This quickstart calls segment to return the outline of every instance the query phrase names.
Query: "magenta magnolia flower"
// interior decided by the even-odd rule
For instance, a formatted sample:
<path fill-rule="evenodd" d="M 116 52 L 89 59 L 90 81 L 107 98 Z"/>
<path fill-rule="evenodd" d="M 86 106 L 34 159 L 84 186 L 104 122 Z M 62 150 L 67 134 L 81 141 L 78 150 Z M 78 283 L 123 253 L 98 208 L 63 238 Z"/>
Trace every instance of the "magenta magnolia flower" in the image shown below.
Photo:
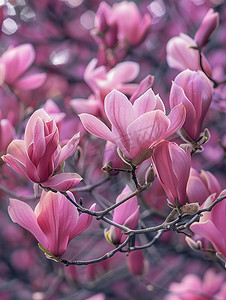
<path fill-rule="evenodd" d="M 113 220 L 115 222 L 118 224 L 127 226 L 131 229 L 135 229 L 138 223 L 139 217 L 140 215 L 138 201 L 136 196 L 133 197 L 114 209 Z M 122 234 L 122 230 L 112 225 L 109 230 L 105 232 L 105 235 L 108 241 L 114 245 L 117 246 L 122 243 L 125 239 L 126 235 Z M 119 202 L 132 193 L 132 190 L 126 184 L 126 186 L 118 197 L 117 196 L 116 203 L 118 203 Z"/>
<path fill-rule="evenodd" d="M 193 232 L 201 237 L 205 238 L 211 242 L 215 248 L 218 254 L 226 260 L 226 238 L 225 225 L 226 203 L 226 198 L 224 200 L 215 205 L 210 212 L 204 212 L 200 218 L 200 221 L 192 224 L 190 228 Z M 209 207 L 218 197 L 226 196 L 226 190 L 223 190 L 219 195 L 215 193 L 208 197 L 203 206 L 203 208 Z"/>
<path fill-rule="evenodd" d="M 132 46 L 137 46 L 144 41 L 150 29 L 151 20 L 151 16 L 147 13 L 142 16 L 141 15 L 135 3 L 131 2 L 123 1 L 119 3 L 115 3 L 112 7 L 102 1 L 96 15 L 95 24 L 97 33 L 106 34 L 105 40 L 106 39 L 105 43 L 110 47 L 114 46 L 117 40 L 123 43 L 127 43 Z"/>
<path fill-rule="evenodd" d="M 226 292 L 225 273 L 217 273 L 212 269 L 208 269 L 205 274 L 202 281 L 198 276 L 194 274 L 190 274 L 186 275 L 180 283 L 175 282 L 171 284 L 169 288 L 170 292 L 171 293 L 164 298 L 166 300 L 200 300 L 215 299 L 222 300 L 226 298 Z"/>
<path fill-rule="evenodd" d="M 94 59 L 88 64 L 84 74 L 84 78 L 86 82 L 90 87 L 94 93 L 87 100 L 83 99 L 75 99 L 71 100 L 71 106 L 76 113 L 84 113 L 82 112 L 90 113 L 96 115 L 100 111 L 104 116 L 104 111 L 103 104 L 105 96 L 111 91 L 115 88 L 131 96 L 138 86 L 137 84 L 130 84 L 127 82 L 133 81 L 137 76 L 139 72 L 139 64 L 130 61 L 126 61 L 118 64 L 113 68 L 109 71 L 103 66 L 97 67 L 96 69 L 97 61 L 98 60 Z"/>
<path fill-rule="evenodd" d="M 120 148 L 124 155 L 132 160 L 144 151 L 153 146 L 163 139 L 171 135 L 181 128 L 185 119 L 185 109 L 182 104 L 180 104 L 174 107 L 168 117 L 165 114 L 165 108 L 163 103 L 159 96 L 153 93 L 152 89 L 150 89 L 143 94 L 132 104 L 125 95 L 115 89 L 107 95 L 105 99 L 105 112 L 111 125 L 111 130 L 102 122 L 94 116 L 87 114 L 81 114 L 80 117 L 85 128 L 91 133 L 100 138 L 110 141 Z"/>
<path fill-rule="evenodd" d="M 208 42 L 211 35 L 218 25 L 219 23 L 219 14 L 214 12 L 213 8 L 209 9 L 207 13 L 203 19 L 201 24 L 196 33 L 194 39 L 199 47 L 201 47 L 205 46 Z"/>
<path fill-rule="evenodd" d="M 34 61 L 35 57 L 35 52 L 33 46 L 30 44 L 24 44 L 14 48 L 10 47 L 0 58 L 0 64 L 4 74 L 3 79 L 6 84 L 15 88 L 26 90 L 34 89 L 37 88 L 43 84 L 46 78 L 46 73 L 36 73 L 24 76 L 24 74 L 30 67 Z"/>
<path fill-rule="evenodd" d="M 177 205 L 182 206 L 186 204 L 186 187 L 189 175 L 191 158 L 189 150 L 186 152 L 175 143 L 167 141 L 163 141 L 154 148 L 153 157 L 154 168 L 160 182 L 165 191 L 169 201 L 174 205 Z"/>
<path fill-rule="evenodd" d="M 198 50 L 193 49 L 190 47 L 196 47 L 198 46 L 196 42 L 190 37 L 187 35 L 182 33 L 178 36 L 172 38 L 168 41 L 166 49 L 167 53 L 167 59 L 168 65 L 172 68 L 174 68 L 180 71 L 182 71 L 186 69 L 195 70 L 193 71 L 201 70 L 199 54 Z M 202 55 L 202 62 L 204 69 L 207 74 L 211 76 L 211 68 L 207 60 L 203 54 Z"/>
<path fill-rule="evenodd" d="M 60 171 L 62 164 L 67 158 L 73 154 L 79 141 L 79 134 L 74 135 L 63 148 L 60 147 L 59 142 L 59 133 L 55 121 L 46 113 L 44 109 L 39 109 L 33 113 L 28 122 L 25 131 L 24 140 L 13 140 L 7 148 L 7 154 L 2 157 L 3 161 L 13 168 L 15 171 L 36 183 L 40 183 L 46 187 L 50 187 L 57 190 L 64 191 L 68 190 L 78 184 L 82 178 L 76 173 L 56 173 Z"/>
<path fill-rule="evenodd" d="M 199 138 L 202 128 L 202 124 L 211 102 L 212 98 L 212 87 L 209 80 L 207 78 L 201 71 L 196 71 L 186 70 L 177 75 L 177 76 L 172 84 L 172 87 L 170 93 L 170 98 L 169 100 L 171 109 L 176 105 L 182 102 L 186 109 L 186 118 L 184 123 L 183 128 L 191 139 L 196 140 Z"/>
<path fill-rule="evenodd" d="M 10 203 L 8 208 L 9 214 L 13 222 L 17 223 L 24 228 L 32 233 L 43 248 L 51 254 L 57 257 L 62 256 L 66 250 L 69 243 L 73 238 L 88 228 L 92 220 L 92 216 L 87 214 L 80 215 L 80 217 L 76 207 L 65 198 L 66 197 L 59 193 L 47 192 L 43 191 L 39 202 L 33 211 L 29 205 L 21 201 L 14 199 L 10 199 Z M 71 198 L 75 201 L 73 194 L 69 192 Z M 89 209 L 93 210 L 94 206 Z"/>
<path fill-rule="evenodd" d="M 200 173 L 196 170 L 192 168 L 191 168 L 186 190 L 189 201 L 194 203 L 198 202 L 202 204 L 208 197 L 214 193 L 216 193 L 219 195 L 222 189 L 218 181 L 215 176 L 208 171 L 203 171 L 203 169 Z"/>

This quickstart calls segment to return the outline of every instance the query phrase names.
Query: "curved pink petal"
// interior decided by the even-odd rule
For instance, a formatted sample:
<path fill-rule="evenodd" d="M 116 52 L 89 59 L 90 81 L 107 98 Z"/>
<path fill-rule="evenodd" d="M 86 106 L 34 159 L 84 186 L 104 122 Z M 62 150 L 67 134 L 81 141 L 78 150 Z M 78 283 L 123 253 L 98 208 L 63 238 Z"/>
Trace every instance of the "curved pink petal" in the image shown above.
<path fill-rule="evenodd" d="M 106 96 L 104 105 L 105 107 L 105 111 L 108 118 L 112 125 L 112 132 L 114 136 L 114 138 L 119 138 L 121 142 L 128 151 L 129 147 L 129 140 L 127 134 L 127 126 L 133 122 L 134 120 L 134 114 L 133 107 L 131 103 L 124 94 L 116 90 L 114 90 L 111 92 Z"/>
<path fill-rule="evenodd" d="M 48 251 L 52 254 L 56 256 L 61 256 L 65 251 L 69 242 L 69 236 L 72 228 L 76 227 L 78 220 L 78 213 L 76 207 L 71 203 L 60 193 L 56 193 L 48 192 L 42 199 L 40 214 L 37 217 L 37 221 L 40 227 L 45 234 L 47 238 L 48 242 Z"/>
<path fill-rule="evenodd" d="M 43 109 L 39 109 L 34 112 L 28 121 L 27 125 L 26 125 L 24 137 L 25 145 L 26 149 L 28 148 L 33 141 L 33 135 L 34 129 L 36 125 L 37 119 L 40 118 L 45 122 L 47 122 L 51 120 L 50 116 L 46 113 L 46 111 L 42 108 Z"/>
<path fill-rule="evenodd" d="M 38 241 L 45 249 L 48 247 L 48 243 L 46 237 L 44 233 L 39 226 L 37 222 L 36 216 L 33 211 L 29 205 L 21 201 L 14 199 L 10 199 L 10 201 L 8 209 L 9 214 L 13 222 L 17 223 L 24 228 L 32 233 Z"/>
<path fill-rule="evenodd" d="M 90 97 L 86 100 L 87 99 L 73 99 L 70 101 L 70 105 L 74 111 L 78 114 L 86 113 L 94 115 L 96 115 L 99 109 L 99 104 L 98 100 L 94 97 Z"/>
<path fill-rule="evenodd" d="M 220 253 L 226 258 L 226 242 L 225 238 L 222 238 L 222 232 L 219 231 L 215 226 L 212 221 L 207 221 L 203 223 L 200 223 L 196 222 L 191 225 L 191 230 L 198 235 L 205 238 L 211 242 L 214 246 L 216 250 Z"/>
<path fill-rule="evenodd" d="M 11 155 L 9 154 L 7 154 L 1 157 L 4 162 L 12 168 L 12 169 L 26 178 L 29 178 L 26 172 L 26 170 L 25 166 Z"/>
<path fill-rule="evenodd" d="M 165 135 L 163 135 L 162 139 L 166 138 L 170 136 L 180 129 L 183 125 L 186 117 L 186 110 L 183 104 L 182 103 L 178 105 L 177 105 L 173 108 L 168 116 L 168 118 L 170 121 L 170 125 Z"/>
<path fill-rule="evenodd" d="M 27 75 L 27 76 L 22 78 L 18 80 L 14 83 L 14 88 L 16 88 L 24 90 L 28 90 L 35 89 L 43 85 L 46 79 L 47 75 L 44 73 L 36 73 L 38 74 Z"/>
<path fill-rule="evenodd" d="M 60 167 L 63 162 L 74 153 L 79 142 L 80 134 L 81 133 L 78 133 L 74 135 L 60 151 L 54 161 L 54 164 L 55 170 L 59 167 Z"/>
<path fill-rule="evenodd" d="M 15 139 L 9 145 L 7 149 L 7 155 L 10 155 L 20 162 L 21 164 L 25 165 L 26 161 L 26 156 L 25 145 L 24 141 Z"/>
<path fill-rule="evenodd" d="M 83 125 L 87 131 L 96 136 L 102 139 L 112 141 L 112 133 L 108 127 L 101 121 L 94 116 L 87 114 L 83 113 L 85 114 L 80 114 L 79 116 L 81 120 Z"/>
<path fill-rule="evenodd" d="M 135 62 L 127 61 L 123 62 L 118 64 L 107 73 L 107 79 L 111 82 L 112 88 L 114 88 L 118 85 L 117 84 L 126 82 L 133 81 L 137 76 L 140 70 L 139 64 Z"/>
<path fill-rule="evenodd" d="M 138 118 L 132 123 L 128 127 L 128 135 L 130 139 L 130 153 L 131 157 L 129 158 L 134 158 L 145 150 L 152 146 L 161 140 L 165 134 L 170 125 L 170 122 L 163 112 L 159 110 L 148 112 L 142 115 Z"/>
<path fill-rule="evenodd" d="M 90 225 L 92 220 L 92 216 L 84 213 L 85 214 L 81 214 L 78 219 L 78 224 L 77 222 L 75 229 L 71 231 L 69 239 L 70 240 L 87 229 Z M 96 204 L 93 204 L 89 209 L 89 210 L 94 211 L 95 209 Z"/>
<path fill-rule="evenodd" d="M 140 83 L 137 89 L 136 90 L 130 98 L 130 102 L 133 103 L 134 103 L 134 101 L 150 88 L 153 86 L 154 80 L 154 76 L 150 75 L 147 75 Z"/>
<path fill-rule="evenodd" d="M 49 187 L 58 191 L 66 191 L 71 189 L 75 187 L 82 179 L 82 178 L 79 174 L 75 173 L 60 173 L 49 178 L 49 179 L 41 184 L 45 187 Z"/>
<path fill-rule="evenodd" d="M 135 101 L 133 105 L 136 119 L 137 118 L 141 115 L 147 112 L 149 112 L 158 109 L 164 112 L 165 114 L 165 108 L 163 103 L 159 96 L 155 95 L 152 89 L 151 88 L 148 90 L 137 99 Z"/>

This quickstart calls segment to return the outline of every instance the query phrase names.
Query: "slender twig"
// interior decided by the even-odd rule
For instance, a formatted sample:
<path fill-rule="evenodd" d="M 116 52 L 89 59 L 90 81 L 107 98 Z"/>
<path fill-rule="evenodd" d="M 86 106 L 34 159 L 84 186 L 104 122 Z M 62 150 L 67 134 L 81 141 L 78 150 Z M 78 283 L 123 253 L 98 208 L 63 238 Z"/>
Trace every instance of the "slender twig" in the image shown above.
<path fill-rule="evenodd" d="M 116 248 L 113 250 L 98 258 L 90 260 L 84 261 L 69 261 L 65 259 L 61 259 L 61 262 L 67 266 L 72 265 L 88 265 L 90 264 L 99 262 L 107 259 L 111 257 L 116 253 L 120 251 L 129 241 L 131 237 L 132 236 L 128 236 L 124 242 Z"/>
<path fill-rule="evenodd" d="M 160 238 L 164 231 L 162 230 L 160 230 L 154 237 L 150 242 L 144 245 L 131 247 L 130 246 L 129 251 L 131 251 L 145 249 L 150 247 Z"/>

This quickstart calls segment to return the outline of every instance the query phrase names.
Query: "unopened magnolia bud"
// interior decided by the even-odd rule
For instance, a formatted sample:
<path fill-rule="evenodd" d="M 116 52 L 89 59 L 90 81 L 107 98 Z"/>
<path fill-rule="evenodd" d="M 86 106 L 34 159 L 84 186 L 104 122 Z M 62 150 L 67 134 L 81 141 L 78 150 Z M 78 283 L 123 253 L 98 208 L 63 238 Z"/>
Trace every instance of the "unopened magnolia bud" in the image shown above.
<path fill-rule="evenodd" d="M 204 46 L 208 43 L 209 39 L 213 32 L 215 30 L 219 23 L 219 14 L 214 12 L 214 10 L 213 9 L 209 9 L 209 10 L 205 16 L 195 35 L 194 39 L 199 47 L 203 47 Z"/>
<path fill-rule="evenodd" d="M 149 184 L 154 181 L 156 175 L 154 171 L 154 169 L 152 165 L 150 165 L 150 166 L 147 170 L 145 176 L 145 184 Z"/>
<path fill-rule="evenodd" d="M 189 237 L 187 236 L 186 235 L 185 239 L 188 245 L 192 250 L 196 251 L 200 251 L 202 248 L 202 244 L 200 240 L 196 241 L 195 241 Z"/>
<path fill-rule="evenodd" d="M 200 207 L 198 203 L 188 203 L 186 204 L 181 207 L 180 208 L 182 214 L 194 215 L 195 214 L 199 211 Z"/>

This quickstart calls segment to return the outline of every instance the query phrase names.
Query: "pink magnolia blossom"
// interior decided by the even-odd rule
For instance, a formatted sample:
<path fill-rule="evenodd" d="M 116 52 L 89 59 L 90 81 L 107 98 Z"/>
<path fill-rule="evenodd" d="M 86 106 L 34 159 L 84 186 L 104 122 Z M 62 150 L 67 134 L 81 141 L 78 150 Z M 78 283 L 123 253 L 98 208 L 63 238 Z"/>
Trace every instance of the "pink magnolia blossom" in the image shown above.
<path fill-rule="evenodd" d="M 80 215 L 80 217 L 76 207 L 71 203 L 60 193 L 47 192 L 43 191 L 39 202 L 33 211 L 29 205 L 21 201 L 14 199 L 10 199 L 10 203 L 8 208 L 9 214 L 13 222 L 17 223 L 22 227 L 31 232 L 43 248 L 51 254 L 57 257 L 62 256 L 66 250 L 69 243 L 73 238 L 88 228 L 92 220 L 92 216 L 87 214 Z M 75 201 L 73 194 L 68 192 L 71 198 Z M 89 209 L 93 210 L 94 206 Z"/>
<path fill-rule="evenodd" d="M 154 148 L 153 157 L 154 168 L 160 182 L 165 191 L 169 201 L 174 205 L 178 206 L 182 206 L 186 204 L 186 187 L 189 175 L 191 159 L 189 149 L 187 149 L 187 153 L 175 143 L 167 141 L 163 141 Z"/>
<path fill-rule="evenodd" d="M 59 142 L 59 133 L 55 121 L 46 113 L 44 109 L 39 109 L 33 113 L 28 122 L 25 131 L 24 140 L 13 140 L 7 148 L 7 154 L 2 157 L 3 161 L 5 162 L 20 174 L 36 183 L 40 183 L 46 187 L 50 187 L 57 190 L 64 191 L 68 190 L 78 184 L 82 178 L 77 173 L 59 173 L 63 163 L 67 158 L 73 154 L 79 141 L 79 134 L 74 135 L 63 148 L 60 147 Z"/>
<path fill-rule="evenodd" d="M 175 282 L 171 284 L 169 288 L 170 292 L 171 293 L 164 298 L 166 300 L 205 300 L 209 299 L 224 300 L 226 297 L 226 292 L 225 273 L 217 273 L 212 269 L 208 269 L 204 276 L 201 280 L 196 274 L 190 274 L 186 275 L 180 283 Z"/>
<path fill-rule="evenodd" d="M 202 170 L 200 173 L 196 170 L 193 168 L 191 168 L 186 190 L 189 201 L 194 203 L 198 202 L 202 204 L 208 197 L 214 193 L 218 194 L 219 195 L 222 189 L 218 181 L 214 175 L 211 172 Z"/>
<path fill-rule="evenodd" d="M 105 2 L 101 2 L 100 6 L 97 12 L 95 22 L 95 32 L 105 34 L 105 42 L 110 48 L 114 46 L 117 40 L 123 43 L 127 43 L 133 47 L 137 46 L 143 42 L 149 32 L 150 28 L 151 20 L 151 16 L 146 12 L 142 17 L 135 3 L 131 2 L 123 1 L 119 3 L 116 3 L 111 7 L 107 4 Z"/>
<path fill-rule="evenodd" d="M 168 65 L 172 68 L 174 68 L 180 71 L 182 71 L 186 69 L 195 70 L 193 71 L 201 70 L 199 54 L 198 50 L 190 48 L 192 47 L 196 47 L 198 46 L 196 42 L 190 37 L 187 35 L 182 33 L 178 36 L 172 38 L 168 41 L 166 49 L 167 53 L 167 59 Z M 211 68 L 207 60 L 203 54 L 202 55 L 202 61 L 203 67 L 206 73 L 211 76 Z"/>
<path fill-rule="evenodd" d="M 136 196 L 134 196 L 119 206 L 114 209 L 113 220 L 115 223 L 129 227 L 131 229 L 135 229 L 138 223 L 139 217 L 140 215 L 138 201 Z M 105 232 L 105 235 L 108 241 L 114 245 L 117 246 L 123 242 L 125 240 L 126 236 L 122 234 L 122 230 L 112 225 L 111 225 L 109 230 Z M 118 197 L 117 196 L 116 203 L 118 203 L 119 202 L 131 194 L 132 194 L 132 190 L 126 184 L 126 186 Z"/>
<path fill-rule="evenodd" d="M 80 117 L 85 128 L 91 133 L 100 138 L 110 141 L 120 148 L 124 155 L 130 159 L 133 159 L 143 152 L 156 144 L 160 141 L 176 132 L 183 124 L 185 117 L 185 109 L 182 104 L 175 106 L 170 113 L 168 117 L 165 114 L 165 108 L 163 103 L 159 96 L 154 94 L 151 88 L 143 94 L 132 104 L 125 95 L 118 91 L 114 90 L 106 96 L 104 106 L 105 104 L 105 112 L 111 125 L 111 130 L 102 122 L 94 116 L 87 114 L 81 114 Z"/>
<path fill-rule="evenodd" d="M 37 88 L 41 86 L 44 82 L 46 78 L 46 73 L 36 73 L 28 75 L 23 76 L 24 74 L 30 67 L 34 61 L 35 57 L 35 52 L 33 46 L 30 44 L 24 44 L 14 48 L 10 47 L 0 58 L 0 64 L 3 74 L 3 81 L 8 85 L 12 87 L 24 90 L 28 90 Z"/>
<path fill-rule="evenodd" d="M 210 105 L 212 98 L 212 87 L 209 81 L 206 77 L 201 71 L 196 71 L 186 70 L 177 75 L 177 76 L 172 84 L 172 87 L 170 93 L 170 98 L 169 100 L 171 109 L 176 105 L 182 102 L 186 109 L 186 118 L 184 123 L 183 128 L 191 139 L 196 140 L 198 139 L 201 132 L 202 128 L 203 121 Z"/>
<path fill-rule="evenodd" d="M 117 89 L 130 95 L 132 95 L 138 86 L 137 84 L 128 84 L 128 82 L 133 81 L 137 76 L 139 72 L 139 64 L 134 62 L 126 61 L 118 64 L 113 68 L 109 72 L 104 66 L 96 67 L 98 61 L 94 58 L 88 65 L 86 69 L 84 74 L 84 78 L 86 82 L 90 87 L 94 93 L 87 100 L 83 99 L 73 99 L 70 104 L 73 109 L 76 113 L 84 113 L 82 112 L 90 113 L 96 115 L 100 111 L 104 116 L 104 111 L 103 104 L 105 96 L 114 89 Z"/>
<path fill-rule="evenodd" d="M 145 258 L 143 253 L 142 250 L 137 250 L 130 252 L 126 258 L 127 264 L 128 267 L 130 272 L 135 276 L 143 276 L 146 272 L 148 268 L 148 262 Z"/>
<path fill-rule="evenodd" d="M 209 39 L 213 32 L 215 30 L 219 23 L 219 14 L 214 12 L 213 8 L 209 9 L 207 13 L 203 19 L 201 24 L 196 33 L 194 39 L 199 47 L 203 47 L 204 46 L 208 43 Z"/>
<path fill-rule="evenodd" d="M 192 224 L 190 228 L 196 234 L 208 240 L 212 243 L 216 250 L 219 256 L 222 257 L 226 262 L 226 239 L 225 224 L 226 204 L 226 200 L 224 199 L 213 207 L 211 211 L 202 213 L 199 221 Z M 215 193 L 208 197 L 203 206 L 203 208 L 207 208 L 219 197 L 226 196 L 226 190 L 223 190 L 219 195 Z"/>

